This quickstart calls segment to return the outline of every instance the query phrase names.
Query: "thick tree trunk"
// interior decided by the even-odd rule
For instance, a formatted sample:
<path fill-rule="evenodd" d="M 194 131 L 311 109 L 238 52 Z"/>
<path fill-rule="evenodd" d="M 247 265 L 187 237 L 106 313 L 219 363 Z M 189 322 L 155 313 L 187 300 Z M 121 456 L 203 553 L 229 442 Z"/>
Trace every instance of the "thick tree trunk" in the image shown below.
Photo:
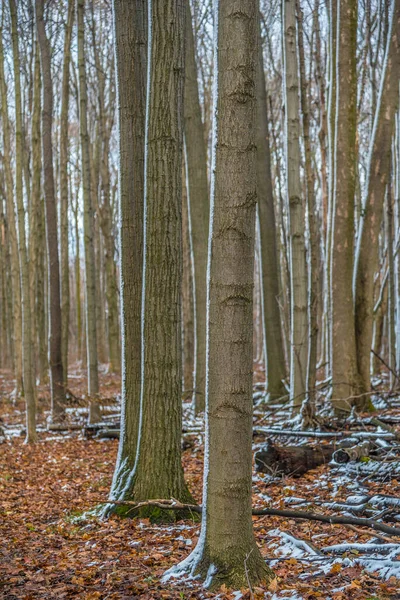
<path fill-rule="evenodd" d="M 141 429 L 134 474 L 134 500 L 172 497 L 185 502 L 190 496 L 185 484 L 181 460 L 182 390 L 181 311 L 182 257 L 182 207 L 181 203 L 183 126 L 182 119 L 184 72 L 184 26 L 185 8 L 182 0 L 153 0 L 149 5 L 149 75 L 146 117 L 145 173 L 145 235 L 142 310 L 142 371 L 141 394 Z M 160 516 L 160 510 L 149 507 L 141 513 L 155 519 Z M 154 431 L 157 431 L 157 444 L 154 443 Z M 162 454 L 157 450 L 163 448 Z"/>
<path fill-rule="evenodd" d="M 55 423 L 62 421 L 65 417 L 65 397 L 63 369 L 61 348 L 62 334 L 59 257 L 58 248 L 57 212 L 54 181 L 52 135 L 53 107 L 53 91 L 51 73 L 50 48 L 45 29 L 43 5 L 42 0 L 36 0 L 35 8 L 36 12 L 36 24 L 41 60 L 42 79 L 43 83 L 42 114 L 42 149 L 44 194 L 46 207 L 46 223 L 49 287 L 49 354 L 51 398 L 51 420 Z"/>
<path fill-rule="evenodd" d="M 113 0 L 114 21 L 119 135 L 120 160 L 119 164 L 120 268 L 122 351 L 122 405 L 121 430 L 118 455 L 110 495 L 111 499 L 125 500 L 133 497 L 132 484 L 128 484 L 135 463 L 139 430 L 140 393 L 141 383 L 141 309 L 143 248 L 144 174 L 144 152 L 146 96 L 147 16 L 147 0 L 135 0 L 132 12 L 132 0 Z"/>
<path fill-rule="evenodd" d="M 357 371 L 356 348 L 352 286 L 354 245 L 354 203 L 356 176 L 356 135 L 357 89 L 356 54 L 357 40 L 357 0 L 340 0 L 337 5 L 336 67 L 337 71 L 336 92 L 336 116 L 334 167 L 334 206 L 333 213 L 331 291 L 332 315 L 332 401 L 336 413 L 349 412 L 352 402 L 349 398 L 360 391 Z"/>
<path fill-rule="evenodd" d="M 298 63 L 296 37 L 296 11 L 295 0 L 283 0 L 284 62 L 285 79 L 284 84 L 287 196 L 290 230 L 289 235 L 290 247 L 291 309 L 290 338 L 291 342 L 290 373 L 290 394 L 294 413 L 298 413 L 306 393 L 308 356 L 309 327 L 307 306 L 308 302 L 308 282 L 305 240 L 305 229 L 306 201 L 303 194 L 300 177 L 300 126 Z"/>
<path fill-rule="evenodd" d="M 377 104 L 369 154 L 368 175 L 358 240 L 354 273 L 355 305 L 355 327 L 357 347 L 357 362 L 361 380 L 361 392 L 370 391 L 370 354 L 372 342 L 374 300 L 373 296 L 374 278 L 378 263 L 379 235 L 382 221 L 385 191 L 389 180 L 392 138 L 394 127 L 395 115 L 399 105 L 400 41 L 400 0 L 395 0 L 389 32 L 384 69 L 382 74 L 381 87 Z M 367 408 L 369 404 L 365 402 L 359 403 L 361 408 Z"/>
<path fill-rule="evenodd" d="M 60 193 L 60 249 L 61 271 L 61 305 L 62 327 L 62 362 L 63 368 L 64 384 L 67 385 L 68 381 L 68 359 L 69 337 L 70 298 L 69 277 L 69 247 L 68 233 L 69 229 L 68 220 L 68 124 L 69 102 L 69 90 L 70 86 L 69 77 L 69 73 L 71 57 L 71 43 L 74 13 L 74 0 L 68 0 L 68 10 L 67 23 L 64 40 L 64 50 L 62 84 L 62 98 L 60 122 L 60 150 L 59 165 L 60 179 L 59 183 Z"/>
<path fill-rule="evenodd" d="M 23 138 L 22 105 L 20 75 L 20 63 L 18 42 L 17 13 L 15 0 L 9 0 L 9 4 L 11 20 L 11 31 L 13 55 L 15 103 L 15 133 L 16 141 L 15 164 L 15 191 L 18 220 L 18 244 L 21 278 L 22 324 L 23 371 L 24 391 L 26 406 L 26 443 L 35 442 L 37 438 L 36 429 L 36 405 L 33 361 L 31 315 L 29 276 L 29 266 L 25 224 L 25 212 L 23 192 Z"/>
<path fill-rule="evenodd" d="M 84 207 L 84 239 L 86 282 L 86 326 L 87 348 L 88 394 L 90 399 L 95 399 L 99 392 L 97 346 L 96 299 L 96 273 L 94 239 L 94 211 L 92 202 L 89 139 L 87 119 L 87 91 L 84 42 L 84 0 L 77 0 L 76 7 L 77 14 L 79 90 L 79 108 L 82 167 L 82 180 Z M 98 403 L 91 400 L 89 410 L 89 423 L 93 423 L 99 420 L 100 412 Z"/>
<path fill-rule="evenodd" d="M 257 157 L 258 210 L 260 230 L 261 267 L 263 326 L 264 331 L 265 347 L 266 376 L 268 396 L 271 400 L 286 395 L 286 389 L 284 383 L 286 372 L 279 301 L 280 292 L 276 222 L 271 167 L 267 111 L 266 88 L 261 41 L 260 39 L 258 53 L 257 94 L 257 127 L 256 131 Z"/>
<path fill-rule="evenodd" d="M 258 3 L 254 0 L 215 3 L 215 22 L 217 29 L 215 41 L 216 95 L 214 99 L 213 146 L 211 199 L 212 233 L 210 240 L 208 272 L 207 375 L 206 406 L 206 439 L 202 525 L 198 546 L 185 561 L 170 571 L 170 575 L 186 572 L 200 576 L 208 587 L 219 589 L 222 584 L 238 589 L 274 578 L 257 548 L 252 526 L 251 507 L 252 468 L 252 373 L 253 359 L 252 336 L 255 220 L 257 195 L 256 118 L 256 82 L 258 66 L 257 42 L 258 38 Z"/>
<path fill-rule="evenodd" d="M 209 208 L 206 149 L 199 97 L 198 82 L 192 21 L 189 0 L 185 0 L 186 8 L 186 51 L 184 105 L 184 127 L 185 157 L 187 176 L 187 197 L 190 233 L 193 256 L 194 288 L 195 302 L 195 360 L 193 400 L 195 412 L 203 411 L 205 407 L 205 376 L 206 354 L 206 283 L 209 213 Z"/>

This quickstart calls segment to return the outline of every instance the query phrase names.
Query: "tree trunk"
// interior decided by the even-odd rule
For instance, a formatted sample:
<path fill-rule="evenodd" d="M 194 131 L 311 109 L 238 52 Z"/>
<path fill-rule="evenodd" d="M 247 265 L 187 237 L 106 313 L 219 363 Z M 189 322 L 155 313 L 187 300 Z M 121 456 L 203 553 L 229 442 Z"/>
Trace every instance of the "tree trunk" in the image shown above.
<path fill-rule="evenodd" d="M 337 34 L 337 0 L 329 0 L 329 77 L 327 122 L 328 140 L 328 169 L 329 173 L 328 182 L 327 230 L 325 246 L 325 280 L 324 311 L 326 315 L 326 369 L 325 373 L 327 378 L 332 375 L 332 291 L 331 283 L 332 275 L 332 252 L 333 230 L 334 198 L 334 173 L 335 139 L 336 133 L 335 129 L 336 117 L 336 90 L 337 86 L 336 82 L 337 76 L 336 62 L 337 58 L 336 40 Z"/>
<path fill-rule="evenodd" d="M 79 111 L 82 166 L 82 180 L 84 207 L 84 239 L 86 282 L 86 326 L 87 348 L 88 394 L 90 400 L 89 415 L 89 423 L 94 423 L 100 419 L 100 411 L 98 403 L 94 401 L 99 392 L 97 346 L 96 301 L 96 273 L 94 239 L 94 213 L 92 201 L 89 138 L 87 120 L 87 91 L 84 40 L 84 0 L 77 0 L 76 5 L 77 16 L 78 44 L 79 97 Z"/>
<path fill-rule="evenodd" d="M 303 130 L 306 186 L 309 240 L 309 268 L 310 272 L 309 283 L 309 295 L 308 306 L 310 323 L 309 334 L 309 348 L 307 372 L 307 391 L 311 412 L 315 411 L 315 393 L 317 358 L 317 350 L 319 327 L 318 317 L 319 307 L 320 253 L 320 236 L 318 218 L 318 208 L 315 189 L 315 174 L 312 164 L 312 144 L 310 136 L 310 88 L 306 79 L 303 25 L 303 15 L 299 0 L 297 0 L 298 37 L 300 84 L 300 90 Z"/>
<path fill-rule="evenodd" d="M 12 170 L 11 155 L 10 125 L 7 104 L 7 92 L 4 68 L 4 55 L 2 34 L 0 36 L 0 84 L 1 106 L 3 141 L 3 161 L 5 177 L 6 191 L 6 210 L 10 243 L 12 309 L 14 360 L 14 366 L 17 394 L 21 394 L 23 390 L 22 337 L 22 318 L 21 295 L 20 272 L 17 230 L 14 203 L 14 183 Z"/>
<path fill-rule="evenodd" d="M 392 389 L 398 382 L 394 375 L 396 371 L 396 358 L 395 335 L 395 307 L 396 303 L 395 290 L 395 277 L 393 243 L 393 207 L 392 184 L 390 180 L 387 187 L 386 200 L 387 242 L 388 266 L 388 305 L 389 303 L 387 316 L 388 318 L 388 365 L 390 369 L 389 376 L 390 389 Z"/>
<path fill-rule="evenodd" d="M 135 463 L 139 431 L 141 376 L 141 329 L 144 187 L 144 151 L 146 96 L 147 30 L 147 0 L 135 0 L 132 12 L 132 0 L 113 0 L 116 67 L 118 119 L 119 127 L 119 158 L 120 270 L 122 350 L 122 405 L 121 430 L 118 455 L 110 495 L 111 499 L 124 500 L 133 498 L 132 483 L 130 479 Z"/>
<path fill-rule="evenodd" d="M 145 234 L 142 309 L 142 371 L 141 394 L 141 429 L 134 473 L 134 499 L 138 501 L 153 498 L 174 498 L 184 501 L 191 497 L 185 484 L 181 460 L 182 390 L 181 311 L 182 255 L 181 222 L 182 212 L 182 119 L 184 72 L 184 25 L 185 9 L 181 0 L 153 0 L 149 5 L 149 74 L 146 117 L 145 174 Z M 153 507 L 149 507 L 140 514 L 151 518 L 168 517 Z M 157 431 L 157 444 L 154 443 L 154 431 Z M 162 454 L 157 450 L 163 448 Z"/>
<path fill-rule="evenodd" d="M 60 274 L 58 248 L 57 211 L 55 193 L 53 165 L 52 130 L 53 114 L 53 91 L 51 73 L 50 48 L 45 29 L 43 5 L 42 0 L 36 0 L 35 8 L 36 12 L 36 26 L 40 51 L 43 86 L 42 113 L 42 150 L 44 190 L 46 209 L 46 223 L 49 287 L 49 352 L 51 400 L 51 419 L 55 424 L 65 419 L 65 397 L 63 369 L 61 348 L 62 332 L 60 286 Z"/>
<path fill-rule="evenodd" d="M 196 400 L 197 396 L 194 396 L 194 376 L 195 367 L 194 363 L 195 355 L 195 340 L 194 321 L 195 321 L 194 308 L 193 258 L 188 217 L 188 203 L 186 185 L 185 179 L 183 179 L 182 190 L 182 239 L 183 261 L 182 296 L 182 340 L 183 362 L 183 378 L 184 400 L 191 397 Z"/>
<path fill-rule="evenodd" d="M 400 41 L 400 0 L 395 0 L 389 32 L 384 69 L 382 74 L 381 87 L 376 108 L 374 126 L 370 144 L 366 191 L 363 203 L 363 215 L 360 226 L 354 272 L 355 306 L 355 328 L 357 347 L 357 362 L 361 380 L 361 392 L 370 391 L 370 354 L 372 342 L 374 301 L 373 296 L 374 278 L 378 263 L 379 236 L 383 215 L 385 190 L 388 183 L 390 171 L 392 137 L 394 130 L 395 115 L 399 105 Z M 360 408 L 368 408 L 369 402 L 360 402 Z"/>
<path fill-rule="evenodd" d="M 173 575 L 184 572 L 201 577 L 207 587 L 216 590 L 225 585 L 236 589 L 256 585 L 262 580 L 270 581 L 274 576 L 266 565 L 257 547 L 252 527 L 251 506 L 252 471 L 252 376 L 253 358 L 252 337 L 255 219 L 257 195 L 256 116 L 256 84 L 258 61 L 257 47 L 258 35 L 258 3 L 254 0 L 215 3 L 215 83 L 211 201 L 211 230 L 208 271 L 208 290 L 206 424 L 206 438 L 202 527 L 198 545 L 190 556 L 166 575 Z"/>
<path fill-rule="evenodd" d="M 185 0 L 186 8 L 186 52 L 184 100 L 184 127 L 185 157 L 187 176 L 187 196 L 189 223 L 193 257 L 195 308 L 195 360 L 193 400 L 195 412 L 203 411 L 205 407 L 205 375 L 206 353 L 206 283 L 209 213 L 209 208 L 206 147 L 200 106 L 192 20 L 189 0 Z"/>
<path fill-rule="evenodd" d="M 15 164 L 15 192 L 18 217 L 18 244 L 21 278 L 22 324 L 23 371 L 24 391 L 26 406 L 26 443 L 35 442 L 37 438 L 36 429 L 36 407 L 32 344 L 31 311 L 29 281 L 29 267 L 25 223 L 25 213 L 23 191 L 23 133 L 21 87 L 20 78 L 20 62 L 18 42 L 17 15 L 15 0 L 9 0 L 9 4 L 11 20 L 11 31 L 13 55 L 15 101 L 15 133 L 16 141 Z"/>
<path fill-rule="evenodd" d="M 68 382 L 68 359 L 69 337 L 70 298 L 69 277 L 69 247 L 68 232 L 69 228 L 68 223 L 68 125 L 69 103 L 69 73 L 71 57 L 71 43 L 74 14 L 74 0 L 68 0 L 68 10 L 67 23 L 64 40 L 63 68 L 62 81 L 62 88 L 61 92 L 62 98 L 60 122 L 60 152 L 59 163 L 60 179 L 59 183 L 60 191 L 60 249 L 61 271 L 61 305 L 62 327 L 62 360 L 64 380 L 66 386 Z"/>
<path fill-rule="evenodd" d="M 32 309 L 32 337 L 35 350 L 36 360 L 34 366 L 36 373 L 38 366 L 38 320 L 39 322 L 36 303 L 37 295 L 38 270 L 39 262 L 39 243 L 40 227 L 39 220 L 42 216 L 41 211 L 42 194 L 41 185 L 41 172 L 42 168 L 41 153 L 41 88 L 40 55 L 39 45 L 36 41 L 35 47 L 35 51 L 33 81 L 33 101 L 31 135 L 32 165 L 32 178 L 31 201 L 29 215 L 29 228 L 30 234 L 29 247 L 30 273 L 30 300 Z"/>
<path fill-rule="evenodd" d="M 334 205 L 333 214 L 331 290 L 332 317 L 332 401 L 336 414 L 349 412 L 352 401 L 348 399 L 360 390 L 357 373 L 356 348 L 352 286 L 354 243 L 354 206 L 356 171 L 356 131 L 357 97 L 356 45 L 357 39 L 357 0 L 340 0 L 337 5 L 336 66 L 337 70 L 336 93 L 336 117 L 334 163 Z"/>
<path fill-rule="evenodd" d="M 268 396 L 271 400 L 287 395 L 284 383 L 286 373 L 282 334 L 281 318 L 279 304 L 280 289 L 279 276 L 277 238 L 273 189 L 271 170 L 271 162 L 268 126 L 266 88 L 261 40 L 260 39 L 258 55 L 257 92 L 257 127 L 256 132 L 257 156 L 258 211 L 260 227 L 261 265 L 263 327 L 264 331 L 265 347 L 266 376 Z"/>
<path fill-rule="evenodd" d="M 308 301 L 308 282 L 305 240 L 305 228 L 306 202 L 303 196 L 300 178 L 300 135 L 298 66 L 296 36 L 296 13 L 295 0 L 283 0 L 284 56 L 284 66 L 285 78 L 284 87 L 287 195 L 290 228 L 289 237 L 290 244 L 291 310 L 290 336 L 291 340 L 290 373 L 290 394 L 294 413 L 298 413 L 306 393 L 307 375 L 309 329 L 307 305 Z"/>

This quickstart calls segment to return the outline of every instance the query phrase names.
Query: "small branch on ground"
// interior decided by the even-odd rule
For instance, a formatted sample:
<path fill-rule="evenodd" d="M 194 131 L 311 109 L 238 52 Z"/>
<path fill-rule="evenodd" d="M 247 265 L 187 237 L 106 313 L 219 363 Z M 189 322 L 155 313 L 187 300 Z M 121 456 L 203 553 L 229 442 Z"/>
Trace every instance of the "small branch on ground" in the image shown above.
<path fill-rule="evenodd" d="M 331 524 L 350 525 L 366 527 L 394 536 L 400 536 L 400 528 L 388 526 L 373 519 L 368 518 L 327 515 L 305 511 L 297 511 L 281 509 L 267 508 L 253 508 L 252 512 L 253 516 L 276 516 L 294 519 L 317 521 Z M 132 506 L 132 510 L 137 510 L 146 506 L 154 506 L 166 510 L 174 510 L 181 511 L 185 510 L 197 513 L 201 513 L 203 508 L 199 505 L 182 503 L 174 499 L 169 500 L 161 499 L 155 499 L 137 503 L 133 501 L 116 501 L 112 500 L 102 501 L 99 503 L 106 504 L 112 504 Z"/>

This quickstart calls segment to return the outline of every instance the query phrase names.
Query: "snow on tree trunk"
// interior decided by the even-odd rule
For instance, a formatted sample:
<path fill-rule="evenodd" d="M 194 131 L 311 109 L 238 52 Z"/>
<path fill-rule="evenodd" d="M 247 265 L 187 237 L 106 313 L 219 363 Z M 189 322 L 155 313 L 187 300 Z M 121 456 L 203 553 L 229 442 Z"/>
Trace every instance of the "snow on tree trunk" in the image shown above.
<path fill-rule="evenodd" d="M 296 37 L 296 11 L 295 0 L 283 0 L 284 70 L 285 133 L 286 176 L 287 198 L 289 213 L 290 273 L 291 295 L 290 352 L 290 394 L 294 414 L 299 411 L 306 392 L 308 355 L 309 330 L 308 315 L 308 279 L 305 240 L 306 204 L 300 178 L 300 124 L 298 63 Z"/>
<path fill-rule="evenodd" d="M 374 278 L 378 263 L 379 237 L 383 214 L 385 191 L 388 184 L 390 173 L 392 136 L 394 131 L 395 115 L 399 105 L 400 41 L 400 0 L 395 0 L 390 25 L 380 91 L 376 107 L 374 124 L 370 144 L 366 190 L 363 202 L 363 208 L 358 240 L 354 272 L 355 306 L 355 326 L 358 370 L 361 378 L 361 392 L 370 391 L 370 354 L 372 342 L 374 300 L 373 296 Z M 369 404 L 364 400 L 358 403 L 359 407 L 366 408 Z"/>
<path fill-rule="evenodd" d="M 138 501 L 157 498 L 175 498 L 181 501 L 189 501 L 190 495 L 185 484 L 181 459 L 182 397 L 181 303 L 182 265 L 182 177 L 184 54 L 184 27 L 185 7 L 181 0 L 154 0 L 149 3 L 148 87 L 146 111 L 144 241 L 144 258 L 142 304 L 142 357 L 140 429 L 135 469 L 126 486 L 133 485 L 134 499 Z M 139 514 L 153 518 L 176 518 L 175 514 L 166 514 L 156 507 L 146 507 Z"/>
<path fill-rule="evenodd" d="M 138 440 L 141 378 L 141 322 L 143 242 L 144 171 L 145 113 L 146 102 L 147 4 L 146 0 L 135 0 L 132 12 L 132 0 L 113 0 L 119 135 L 119 208 L 121 315 L 122 349 L 122 403 L 121 430 L 118 455 L 110 494 L 112 499 L 122 500 L 131 499 L 133 492 L 131 486 L 125 487 L 134 467 Z"/>
<path fill-rule="evenodd" d="M 186 8 L 186 52 L 184 102 L 184 126 L 185 156 L 187 179 L 187 198 L 194 278 L 195 320 L 195 360 L 193 400 L 195 412 L 203 411 L 205 406 L 205 376 L 206 354 L 206 282 L 209 215 L 209 208 L 206 149 L 199 97 L 197 68 L 195 58 L 195 51 L 192 20 L 189 0 L 185 0 Z"/>
<path fill-rule="evenodd" d="M 252 338 L 255 220 L 257 195 L 256 130 L 256 96 L 258 21 L 258 3 L 254 0 L 215 3 L 215 22 L 214 63 L 216 67 L 214 97 L 212 177 L 211 194 L 211 231 L 208 266 L 207 373 L 206 404 L 206 439 L 202 525 L 199 542 L 193 553 L 179 565 L 166 573 L 165 578 L 185 573 L 201 577 L 206 587 L 217 589 L 223 584 L 237 589 L 273 578 L 257 547 L 252 527 L 251 506 L 252 478 L 252 377 L 253 357 Z"/>

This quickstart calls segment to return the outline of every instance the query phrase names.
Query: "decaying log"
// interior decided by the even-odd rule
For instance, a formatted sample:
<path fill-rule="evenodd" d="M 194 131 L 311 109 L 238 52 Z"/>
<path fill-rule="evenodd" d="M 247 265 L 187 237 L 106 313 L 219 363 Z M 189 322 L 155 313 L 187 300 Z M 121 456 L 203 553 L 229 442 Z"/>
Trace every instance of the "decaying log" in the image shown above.
<path fill-rule="evenodd" d="M 364 441 L 364 442 L 349 448 L 340 448 L 334 452 L 332 457 L 335 462 L 341 464 L 347 463 L 351 461 L 355 461 L 359 460 L 364 457 L 369 456 L 371 445 L 369 441 Z"/>
<path fill-rule="evenodd" d="M 330 462 L 333 454 L 336 448 L 331 445 L 307 446 L 279 446 L 268 440 L 255 455 L 256 471 L 276 475 L 284 474 L 299 477 L 309 470 Z"/>

